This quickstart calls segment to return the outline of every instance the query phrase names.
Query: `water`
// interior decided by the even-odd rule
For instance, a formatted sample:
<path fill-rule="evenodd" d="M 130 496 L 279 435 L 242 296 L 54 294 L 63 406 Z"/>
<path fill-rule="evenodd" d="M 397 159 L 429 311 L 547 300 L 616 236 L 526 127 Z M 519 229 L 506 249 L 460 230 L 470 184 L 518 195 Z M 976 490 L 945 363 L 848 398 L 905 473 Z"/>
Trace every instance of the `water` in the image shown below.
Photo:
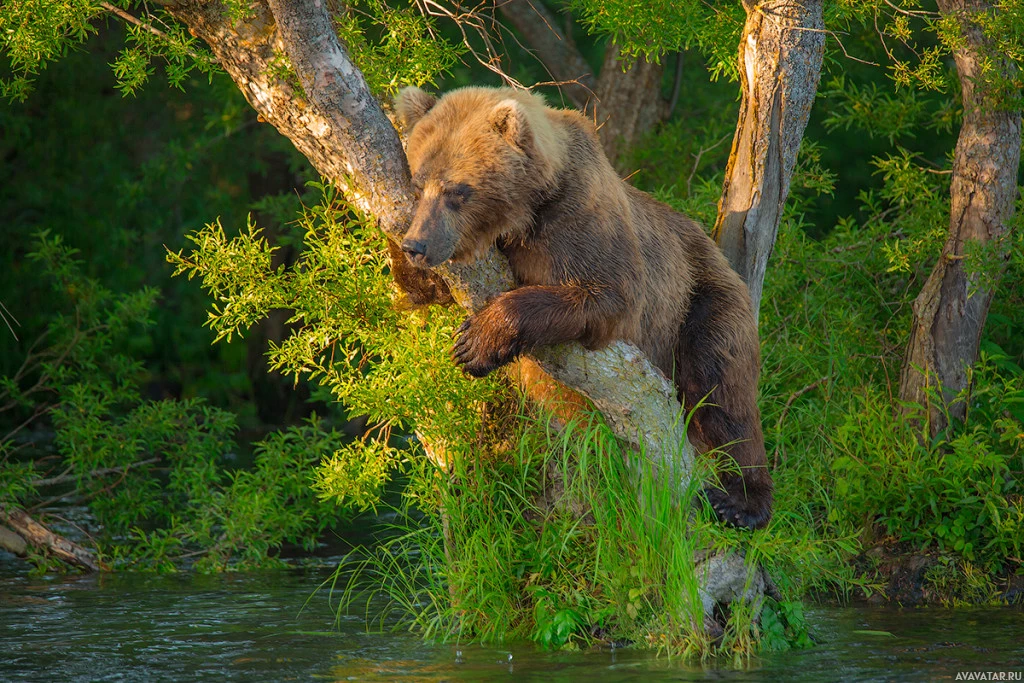
<path fill-rule="evenodd" d="M 425 643 L 414 634 L 368 632 L 362 615 L 345 616 L 336 627 L 326 591 L 313 594 L 325 572 L 280 572 L 210 576 L 183 575 L 161 576 L 121 574 L 92 577 L 30 577 L 15 565 L 0 561 L 0 681 L 516 681 L 573 682 L 729 680 L 760 681 L 956 680 L 957 672 L 1006 672 L 1024 681 L 1024 612 L 1019 607 L 966 610 L 919 609 L 915 610 L 820 606 L 807 609 L 807 616 L 821 645 L 811 650 L 761 657 L 745 671 L 687 665 L 634 649 L 544 653 L 529 643 L 484 646 Z M 886 631 L 890 636 L 862 632 Z"/>

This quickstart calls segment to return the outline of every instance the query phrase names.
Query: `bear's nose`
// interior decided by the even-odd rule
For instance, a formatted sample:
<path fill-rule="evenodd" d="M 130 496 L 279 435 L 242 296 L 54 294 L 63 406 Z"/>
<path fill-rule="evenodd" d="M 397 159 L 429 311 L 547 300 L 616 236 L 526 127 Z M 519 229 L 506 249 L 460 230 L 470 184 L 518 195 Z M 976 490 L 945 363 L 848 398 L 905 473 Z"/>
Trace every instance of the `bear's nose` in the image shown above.
<path fill-rule="evenodd" d="M 401 247 L 403 251 L 411 261 L 416 261 L 422 260 L 425 256 L 427 246 L 425 242 L 406 238 L 402 243 Z"/>

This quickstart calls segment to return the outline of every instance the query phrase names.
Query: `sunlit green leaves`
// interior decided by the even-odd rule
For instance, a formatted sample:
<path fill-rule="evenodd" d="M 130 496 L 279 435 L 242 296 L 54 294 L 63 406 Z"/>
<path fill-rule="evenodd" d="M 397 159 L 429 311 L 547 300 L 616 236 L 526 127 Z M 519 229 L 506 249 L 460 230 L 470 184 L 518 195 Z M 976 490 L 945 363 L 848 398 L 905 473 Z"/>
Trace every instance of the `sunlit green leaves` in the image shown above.
<path fill-rule="evenodd" d="M 725 76 L 731 79 L 738 77 L 736 54 L 745 16 L 741 2 L 711 3 L 696 0 L 674 1 L 614 0 L 607 2 L 587 0 L 571 0 L 570 7 L 579 14 L 580 21 L 593 33 L 608 36 L 621 47 L 623 54 L 629 56 L 643 55 L 649 59 L 656 60 L 664 53 L 695 47 L 704 55 L 713 77 Z"/>
<path fill-rule="evenodd" d="M 198 39 L 189 34 L 185 26 L 175 21 L 165 11 L 140 12 L 139 23 L 128 21 L 126 25 L 126 46 L 111 66 L 117 79 L 117 88 L 125 95 L 133 94 L 145 84 L 155 69 L 150 65 L 155 61 L 163 61 L 169 85 L 181 89 L 188 76 L 195 70 L 210 76 L 217 68 L 214 58 Z"/>
<path fill-rule="evenodd" d="M 31 79 L 49 62 L 61 57 L 70 48 L 83 42 L 92 33 L 97 31 L 92 21 L 101 10 L 100 3 L 94 0 L 6 0 L 0 8 L 0 56 L 9 61 L 14 77 L 9 81 L 0 80 L 0 96 L 17 101 L 24 100 L 30 88 Z"/>
<path fill-rule="evenodd" d="M 149 59 L 142 51 L 136 48 L 125 48 L 111 66 L 117 81 L 117 88 L 125 95 L 133 94 L 147 82 L 153 71 L 149 64 Z"/>
<path fill-rule="evenodd" d="M 206 324 L 216 331 L 216 340 L 230 339 L 264 317 L 272 309 L 285 307 L 290 303 L 281 287 L 284 275 L 280 268 L 276 272 L 272 266 L 273 250 L 250 219 L 246 232 L 232 239 L 228 239 L 219 221 L 208 225 L 205 229 L 187 237 L 197 245 L 187 258 L 180 251 L 168 257 L 175 266 L 174 275 L 187 273 L 190 280 L 198 274 L 203 276 L 203 287 L 215 300 Z"/>
<path fill-rule="evenodd" d="M 111 14 L 126 22 L 127 44 L 112 65 L 121 92 L 126 95 L 136 92 L 154 72 L 150 64 L 155 59 L 163 60 L 170 85 L 180 88 L 188 74 L 195 70 L 210 74 L 216 65 L 207 50 L 186 29 L 160 10 L 150 11 L 145 5 L 126 0 L 111 4 L 90 0 L 11 0 L 0 6 L 0 56 L 9 62 L 12 74 L 8 80 L 0 80 L 0 95 L 11 100 L 23 101 L 31 90 L 33 78 L 47 63 L 59 58 L 97 32 L 96 19 L 105 14 Z"/>
<path fill-rule="evenodd" d="M 399 87 L 407 85 L 419 86 L 434 83 L 438 76 L 446 72 L 454 65 L 465 50 L 464 46 L 453 44 L 436 33 L 433 20 L 425 16 L 412 6 L 396 7 L 381 0 L 362 0 L 349 5 L 334 17 L 338 34 L 350 51 L 354 62 L 358 65 L 366 78 L 371 91 L 381 94 L 394 94 Z"/>
<path fill-rule="evenodd" d="M 339 505 L 361 510 L 375 508 L 380 499 L 382 487 L 389 480 L 390 472 L 399 461 L 400 455 L 393 452 L 386 452 L 391 448 L 383 441 L 354 441 L 331 453 L 318 467 L 313 487 L 323 499 L 335 501 Z"/>
<path fill-rule="evenodd" d="M 199 277 L 214 300 L 208 323 L 219 339 L 240 333 L 275 308 L 289 309 L 291 333 L 268 353 L 271 368 L 312 381 L 355 414 L 368 416 L 379 441 L 349 446 L 326 461 L 318 478 L 318 492 L 325 498 L 350 501 L 360 507 L 373 506 L 374 497 L 406 454 L 386 446 L 391 427 L 417 432 L 431 444 L 446 444 L 452 458 L 468 452 L 482 431 L 481 405 L 495 396 L 497 380 L 468 380 L 448 356 L 454 333 L 464 314 L 458 309 L 430 309 L 409 314 L 396 310 L 383 234 L 349 211 L 335 188 L 322 186 L 322 203 L 305 208 L 297 223 L 303 235 L 301 254 L 292 267 L 273 267 L 273 249 L 250 222 L 243 233 L 230 239 L 217 222 L 189 237 L 197 247 L 188 254 L 170 254 L 177 272 Z"/>

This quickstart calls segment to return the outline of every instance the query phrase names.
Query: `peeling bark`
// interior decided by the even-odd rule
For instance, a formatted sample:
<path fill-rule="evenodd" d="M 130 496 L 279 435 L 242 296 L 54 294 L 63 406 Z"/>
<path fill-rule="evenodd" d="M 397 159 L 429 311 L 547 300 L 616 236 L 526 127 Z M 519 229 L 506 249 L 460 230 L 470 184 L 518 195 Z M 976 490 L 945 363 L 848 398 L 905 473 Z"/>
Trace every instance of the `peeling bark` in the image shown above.
<path fill-rule="evenodd" d="M 636 452 L 642 450 L 662 466 L 672 468 L 674 478 L 682 489 L 689 479 L 693 460 L 693 451 L 686 439 L 681 406 L 677 399 L 675 386 L 634 346 L 618 341 L 601 351 L 588 352 L 580 344 L 567 344 L 541 349 L 534 356 L 541 368 L 555 379 L 588 397 L 606 418 L 614 433 Z"/>
<path fill-rule="evenodd" d="M 970 244 L 981 245 L 1003 237 L 1013 216 L 1021 143 L 1021 112 L 1001 110 L 993 94 L 985 91 L 981 78 L 982 59 L 992 51 L 978 26 L 971 22 L 971 13 L 993 11 L 992 3 L 979 0 L 938 0 L 941 13 L 959 15 L 965 43 L 953 54 L 961 84 L 964 113 L 953 165 L 949 235 L 939 259 L 913 305 L 913 321 L 901 376 L 900 399 L 908 403 L 927 406 L 928 424 L 926 432 L 930 438 L 946 427 L 946 410 L 957 419 L 964 419 L 966 403 L 953 400 L 968 385 L 968 367 L 977 360 L 981 335 L 994 292 L 979 286 L 979 276 L 965 268 L 965 255 Z M 939 401 L 933 401 L 928 395 L 929 388 L 940 389 Z M 914 411 L 912 406 L 903 409 L 905 413 Z"/>
<path fill-rule="evenodd" d="M 749 286 L 755 318 L 758 314 L 766 269 L 776 238 L 802 138 L 816 94 L 823 57 L 825 39 L 821 0 L 766 0 L 759 2 L 743 0 L 748 17 L 741 37 L 739 54 L 742 94 L 739 118 L 730 156 L 713 236 L 732 266 Z"/>

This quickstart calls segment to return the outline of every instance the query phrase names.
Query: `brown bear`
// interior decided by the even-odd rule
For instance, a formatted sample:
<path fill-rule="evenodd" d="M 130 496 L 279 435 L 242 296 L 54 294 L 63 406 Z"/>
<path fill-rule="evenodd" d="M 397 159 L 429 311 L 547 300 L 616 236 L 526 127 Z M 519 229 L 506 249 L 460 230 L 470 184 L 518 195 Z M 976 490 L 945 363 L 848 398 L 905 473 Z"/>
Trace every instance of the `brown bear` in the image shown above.
<path fill-rule="evenodd" d="M 757 397 L 759 343 L 747 288 L 700 225 L 621 180 L 606 158 L 591 122 L 577 112 L 547 108 L 541 97 L 518 89 L 469 87 L 451 91 L 439 99 L 411 86 L 399 92 L 395 108 L 409 135 L 407 151 L 417 202 L 414 218 L 401 246 L 411 264 L 428 269 L 448 261 L 469 262 L 495 244 L 508 259 L 518 287 L 497 297 L 461 325 L 452 356 L 471 375 L 481 377 L 540 346 L 576 340 L 592 350 L 621 339 L 636 345 L 676 384 L 681 402 L 688 408 L 707 396 L 709 401 L 693 413 L 689 437 L 700 450 L 716 449 L 736 461 L 720 473 L 721 487 L 709 487 L 705 493 L 719 517 L 728 524 L 760 528 L 770 520 L 773 484 L 767 468 Z"/>

